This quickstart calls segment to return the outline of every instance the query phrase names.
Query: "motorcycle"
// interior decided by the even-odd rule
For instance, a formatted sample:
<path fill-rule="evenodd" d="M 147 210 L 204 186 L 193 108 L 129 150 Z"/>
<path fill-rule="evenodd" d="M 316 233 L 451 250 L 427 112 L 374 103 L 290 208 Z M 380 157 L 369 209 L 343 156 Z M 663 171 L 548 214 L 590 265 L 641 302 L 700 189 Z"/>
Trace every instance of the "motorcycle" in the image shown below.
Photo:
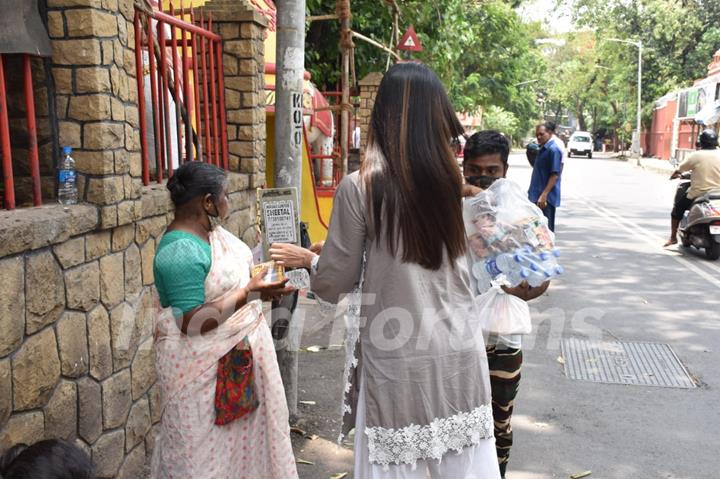
<path fill-rule="evenodd" d="M 720 189 L 710 192 L 696 199 L 689 211 L 685 212 L 685 216 L 681 221 L 678 231 L 681 243 L 685 248 L 694 247 L 698 249 L 704 249 L 706 257 L 711 260 L 717 260 L 720 256 Z M 690 173 L 681 175 L 682 180 L 678 188 L 677 194 L 685 194 L 690 186 Z"/>

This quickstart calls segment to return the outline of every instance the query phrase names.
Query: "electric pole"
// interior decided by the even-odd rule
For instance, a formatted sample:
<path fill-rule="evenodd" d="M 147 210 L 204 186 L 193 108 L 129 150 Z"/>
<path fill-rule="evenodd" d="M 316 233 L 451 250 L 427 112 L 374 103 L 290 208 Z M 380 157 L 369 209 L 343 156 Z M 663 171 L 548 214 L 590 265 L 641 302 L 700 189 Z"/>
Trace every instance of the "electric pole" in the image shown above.
<path fill-rule="evenodd" d="M 276 94 L 275 111 L 275 188 L 296 187 L 298 194 L 298 210 L 300 205 L 302 169 L 304 65 L 305 23 L 305 0 L 277 0 Z M 286 327 L 273 329 L 283 332 L 283 337 L 275 337 L 278 362 L 285 390 L 288 407 L 291 418 L 297 415 L 297 379 L 299 339 L 301 328 Z M 280 321 L 289 323 L 298 300 L 295 294 L 294 301 L 281 301 L 273 311 L 273 324 Z"/>

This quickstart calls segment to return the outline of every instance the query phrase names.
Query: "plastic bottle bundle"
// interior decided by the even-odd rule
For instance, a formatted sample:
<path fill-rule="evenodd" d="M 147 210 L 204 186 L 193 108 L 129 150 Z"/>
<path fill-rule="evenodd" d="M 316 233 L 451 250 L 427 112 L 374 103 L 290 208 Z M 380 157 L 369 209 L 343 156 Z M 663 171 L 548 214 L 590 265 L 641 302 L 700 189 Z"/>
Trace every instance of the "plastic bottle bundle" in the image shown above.
<path fill-rule="evenodd" d="M 554 236 L 547 226 L 547 221 L 538 207 L 529 201 L 525 193 L 516 183 L 504 179 L 496 181 L 490 188 L 464 202 L 464 217 L 472 261 L 472 273 L 477 282 L 478 293 L 486 292 L 493 281 L 514 286 L 526 281 L 532 286 L 538 286 L 553 277 L 563 273 L 563 268 L 558 262 L 559 252 L 554 245 Z"/>

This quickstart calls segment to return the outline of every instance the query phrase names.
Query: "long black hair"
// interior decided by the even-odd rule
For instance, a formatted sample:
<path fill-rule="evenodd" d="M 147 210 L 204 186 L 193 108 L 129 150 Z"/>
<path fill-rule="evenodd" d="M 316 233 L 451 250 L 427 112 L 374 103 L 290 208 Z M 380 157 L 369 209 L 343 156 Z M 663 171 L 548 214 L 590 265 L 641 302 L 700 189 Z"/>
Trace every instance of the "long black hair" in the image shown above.
<path fill-rule="evenodd" d="M 390 251 L 394 253 L 401 247 L 403 261 L 415 263 L 429 269 L 438 270 L 443 263 L 445 250 L 452 261 L 465 252 L 466 242 L 461 207 L 461 193 L 462 183 L 451 141 L 462 135 L 463 131 L 444 88 L 435 73 L 425 66 L 414 63 L 400 63 L 389 69 L 380 84 L 370 121 L 367 150 L 360 173 L 367 187 L 369 208 L 372 213 L 373 233 L 377 241 L 384 235 Z M 381 217 L 386 218 L 390 224 L 380 225 Z"/>
<path fill-rule="evenodd" d="M 212 195 L 214 199 L 218 199 L 222 193 L 227 180 L 227 176 L 225 171 L 211 164 L 197 161 L 192 161 L 183 164 L 175 170 L 173 176 L 167 181 L 167 188 L 170 192 L 172 200 L 176 207 L 184 205 L 193 199 L 199 196 Z"/>

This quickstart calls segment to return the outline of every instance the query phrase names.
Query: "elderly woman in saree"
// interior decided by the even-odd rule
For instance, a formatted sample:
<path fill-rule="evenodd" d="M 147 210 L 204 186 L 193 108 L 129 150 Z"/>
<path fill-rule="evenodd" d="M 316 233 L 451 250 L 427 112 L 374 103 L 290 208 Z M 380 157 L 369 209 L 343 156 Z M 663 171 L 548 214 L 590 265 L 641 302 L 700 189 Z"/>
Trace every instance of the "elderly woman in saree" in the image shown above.
<path fill-rule="evenodd" d="M 355 427 L 355 479 L 440 479 L 500 479 L 495 449 L 487 357 L 470 290 L 461 202 L 464 190 L 450 141 L 463 133 L 443 86 L 433 72 L 420 64 L 401 63 L 388 70 L 378 90 L 371 118 L 366 155 L 359 172 L 344 177 L 336 192 L 328 235 L 320 256 L 292 245 L 273 244 L 270 257 L 284 265 L 311 268 L 311 289 L 322 299 L 336 303 L 340 296 L 359 288 L 361 300 L 356 333 L 358 340 L 348 372 L 343 422 L 343 434 Z"/>
<path fill-rule="evenodd" d="M 151 474 L 153 478 L 204 479 L 237 478 L 298 478 L 291 445 L 286 401 L 269 328 L 262 314 L 261 301 L 279 297 L 290 292 L 284 281 L 268 283 L 264 281 L 264 271 L 251 279 L 252 253 L 248 246 L 217 224 L 228 215 L 227 181 L 224 171 L 208 163 L 188 162 L 177 169 L 167 185 L 176 208 L 175 217 L 160 242 L 154 260 L 154 272 L 160 303 L 163 308 L 157 316 L 155 329 L 158 379 L 161 388 L 162 418 L 152 461 Z"/>

